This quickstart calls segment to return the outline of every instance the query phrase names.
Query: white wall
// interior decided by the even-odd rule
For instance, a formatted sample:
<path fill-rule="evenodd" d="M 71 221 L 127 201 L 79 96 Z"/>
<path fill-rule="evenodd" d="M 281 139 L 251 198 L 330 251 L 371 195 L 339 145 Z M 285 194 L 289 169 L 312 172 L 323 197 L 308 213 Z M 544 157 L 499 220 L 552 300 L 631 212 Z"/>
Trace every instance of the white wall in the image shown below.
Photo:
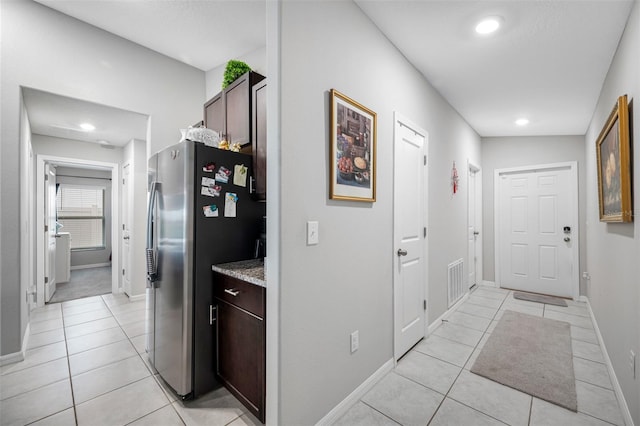
<path fill-rule="evenodd" d="M 634 223 L 624 224 L 607 224 L 599 221 L 595 142 L 619 96 L 625 94 L 636 104 L 640 97 L 640 4 L 636 1 L 617 51 L 604 83 L 597 106 L 587 132 L 585 142 L 587 171 L 586 175 L 587 247 L 587 269 L 591 275 L 591 280 L 588 284 L 587 293 L 615 371 L 635 424 L 640 424 L 640 287 L 639 283 L 640 269 L 640 226 L 639 222 L 640 187 L 640 105 L 635 105 L 629 119 L 633 124 L 633 179 Z M 632 379 L 628 365 L 629 350 L 636 352 L 636 378 Z"/>
<path fill-rule="evenodd" d="M 480 141 L 477 135 L 418 72 L 404 58 L 352 2 L 281 2 L 280 83 L 281 138 L 268 144 L 279 143 L 281 188 L 280 217 L 280 349 L 280 424 L 314 424 L 393 356 L 392 243 L 393 112 L 397 111 L 429 131 L 429 225 L 430 233 L 429 284 L 429 317 L 431 322 L 446 310 L 446 270 L 448 262 L 466 255 L 467 198 L 466 187 L 452 197 L 450 183 L 452 161 L 463 169 L 468 158 L 480 165 Z M 377 200 L 374 204 L 328 200 L 329 148 L 329 91 L 335 88 L 378 113 Z M 307 220 L 319 220 L 319 246 L 305 246 Z M 360 349 L 352 355 L 349 348 L 349 334 L 357 329 L 360 335 Z"/>
<path fill-rule="evenodd" d="M 60 157 L 83 161 L 81 160 L 97 161 L 115 163 L 121 163 L 123 158 L 123 148 L 108 149 L 102 148 L 97 144 L 84 142 L 76 140 L 33 134 L 32 141 L 34 156 L 41 155 Z"/>
<path fill-rule="evenodd" d="M 579 270 L 583 271 L 586 264 L 586 231 L 585 216 L 586 196 L 585 173 L 586 174 L 584 136 L 536 136 L 532 137 L 500 137 L 482 138 L 483 175 L 482 179 L 483 191 L 483 267 L 484 281 L 495 281 L 494 210 L 494 173 L 496 169 L 563 162 L 574 161 L 578 163 L 579 214 L 580 234 L 580 259 Z M 585 294 L 585 283 L 581 281 L 580 294 Z"/>
<path fill-rule="evenodd" d="M 129 204 L 131 211 L 136 213 L 131 215 L 132 219 L 130 226 L 130 254 L 131 258 L 129 263 L 131 284 L 131 290 L 129 296 L 144 296 L 146 286 L 146 259 L 145 252 L 146 242 L 147 174 L 146 142 L 133 139 L 124 148 L 124 160 L 122 166 L 129 162 L 130 166 L 130 181 L 131 195 L 122 193 L 122 197 L 129 196 Z"/>
<path fill-rule="evenodd" d="M 267 77 L 266 62 L 266 46 L 244 55 L 228 59 L 233 59 L 242 61 L 249 65 L 253 71 L 257 72 Z M 206 100 L 211 98 L 222 90 L 222 84 L 224 77 L 224 72 L 226 67 L 226 63 L 221 65 L 206 72 L 205 78 L 206 82 Z"/>
<path fill-rule="evenodd" d="M 20 315 L 9 313 L 25 299 L 20 293 L 20 257 L 15 249 L 20 246 L 20 187 L 15 178 L 20 175 L 20 85 L 150 115 L 149 152 L 155 152 L 178 141 L 180 136 L 179 129 L 202 119 L 202 108 L 205 98 L 204 72 L 154 52 L 45 7 L 32 1 L 1 1 L 0 8 L 2 51 L 0 70 L 2 75 L 1 88 L 1 183 L 2 203 L 0 208 L 1 222 L 2 316 L 0 354 L 18 352 L 24 334 L 19 324 Z"/>

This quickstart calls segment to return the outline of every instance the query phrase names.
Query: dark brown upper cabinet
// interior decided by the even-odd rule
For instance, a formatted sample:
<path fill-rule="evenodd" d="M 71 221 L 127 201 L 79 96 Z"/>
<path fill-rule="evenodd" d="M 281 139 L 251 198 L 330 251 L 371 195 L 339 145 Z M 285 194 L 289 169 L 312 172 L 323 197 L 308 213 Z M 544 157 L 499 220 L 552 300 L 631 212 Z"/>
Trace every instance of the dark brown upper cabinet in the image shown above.
<path fill-rule="evenodd" d="M 266 78 L 261 74 L 251 71 L 244 74 L 204 104 L 204 118 L 206 127 L 221 132 L 226 135 L 228 141 L 232 144 L 238 143 L 243 147 L 242 152 L 250 153 L 252 132 L 252 86 Z"/>
<path fill-rule="evenodd" d="M 266 99 L 266 94 L 267 80 L 265 79 L 253 86 L 252 93 L 252 124 L 253 128 L 252 139 L 253 169 L 255 175 L 253 185 L 254 195 L 257 200 L 266 200 L 266 174 L 267 142 Z"/>

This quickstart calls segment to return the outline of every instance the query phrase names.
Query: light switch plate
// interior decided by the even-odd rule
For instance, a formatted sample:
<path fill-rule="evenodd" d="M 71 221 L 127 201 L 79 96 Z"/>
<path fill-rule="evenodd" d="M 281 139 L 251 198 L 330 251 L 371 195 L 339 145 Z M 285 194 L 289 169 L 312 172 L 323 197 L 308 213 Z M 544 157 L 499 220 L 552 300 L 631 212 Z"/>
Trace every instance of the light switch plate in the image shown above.
<path fill-rule="evenodd" d="M 308 221 L 307 224 L 307 245 L 317 245 L 319 242 L 319 238 L 318 234 L 319 230 L 319 225 L 317 221 Z"/>

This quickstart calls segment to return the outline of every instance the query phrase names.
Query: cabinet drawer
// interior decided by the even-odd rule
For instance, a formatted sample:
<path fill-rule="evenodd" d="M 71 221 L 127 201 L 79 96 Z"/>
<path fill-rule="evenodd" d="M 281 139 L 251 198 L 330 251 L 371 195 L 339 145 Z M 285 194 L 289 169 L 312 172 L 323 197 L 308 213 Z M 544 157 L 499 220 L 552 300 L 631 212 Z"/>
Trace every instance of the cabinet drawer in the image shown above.
<path fill-rule="evenodd" d="M 236 306 L 252 313 L 260 318 L 264 318 L 265 310 L 265 288 L 258 285 L 252 284 L 230 276 L 214 272 L 214 296 Z"/>

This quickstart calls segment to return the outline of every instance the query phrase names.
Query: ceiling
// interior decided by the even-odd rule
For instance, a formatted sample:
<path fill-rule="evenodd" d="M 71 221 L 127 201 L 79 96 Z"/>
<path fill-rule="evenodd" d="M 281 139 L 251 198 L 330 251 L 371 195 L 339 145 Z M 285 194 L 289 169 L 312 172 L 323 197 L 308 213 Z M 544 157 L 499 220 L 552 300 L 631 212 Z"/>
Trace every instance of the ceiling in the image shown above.
<path fill-rule="evenodd" d="M 389 0 L 385 1 L 355 0 L 358 5 L 405 56 L 432 84 L 481 136 L 548 135 L 582 135 L 586 133 L 604 80 L 633 4 L 631 0 L 603 0 L 581 1 L 568 0 L 502 1 L 421 1 Z M 503 21 L 501 28 L 493 35 L 479 36 L 474 30 L 478 20 L 488 16 L 500 16 Z M 518 117 L 528 117 L 530 124 L 522 127 L 513 124 Z"/>
<path fill-rule="evenodd" d="M 260 0 L 61 0 L 36 0 L 37 2 L 187 64 L 206 71 L 225 63 L 230 59 L 245 55 L 265 46 L 266 30 L 266 0 Z"/>
<path fill-rule="evenodd" d="M 584 135 L 596 105 L 602 85 L 634 0 L 499 0 L 355 0 L 358 6 L 405 56 L 481 136 Z M 264 46 L 266 30 L 265 0 L 182 0 L 160 1 L 138 0 L 35 0 L 42 4 L 205 71 Z M 477 36 L 473 30 L 478 20 L 489 15 L 499 15 L 504 23 L 497 32 L 488 36 Z M 531 121 L 527 126 L 516 126 L 513 121 L 524 116 Z M 69 118 L 67 122 L 77 122 L 78 118 Z"/>
<path fill-rule="evenodd" d="M 123 147 L 132 139 L 147 140 L 147 116 L 145 115 L 59 95 L 30 88 L 23 88 L 23 99 L 27 110 L 32 133 L 36 134 L 95 143 L 113 147 Z M 95 131 L 85 131 L 79 125 L 83 123 L 92 123 L 95 127 Z"/>

